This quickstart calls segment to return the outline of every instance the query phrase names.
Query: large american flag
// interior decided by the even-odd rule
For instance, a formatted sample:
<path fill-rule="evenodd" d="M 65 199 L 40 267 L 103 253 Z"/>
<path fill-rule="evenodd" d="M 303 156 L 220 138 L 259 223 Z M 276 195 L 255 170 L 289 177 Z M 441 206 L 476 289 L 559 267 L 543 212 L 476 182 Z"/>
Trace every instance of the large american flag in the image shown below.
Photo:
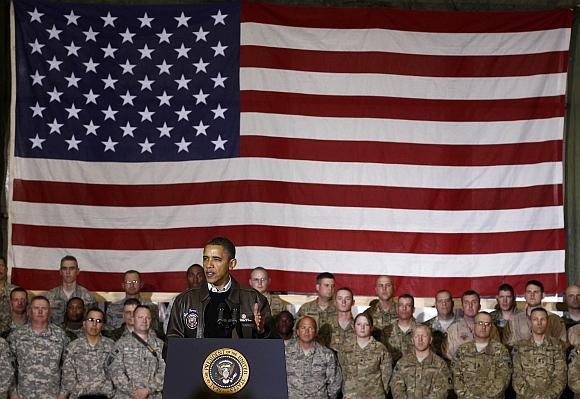
<path fill-rule="evenodd" d="M 372 295 L 376 275 L 395 275 L 399 291 L 430 297 L 440 288 L 450 288 L 455 295 L 470 287 L 490 296 L 504 280 L 521 290 L 527 278 L 541 278 L 548 292 L 562 291 L 565 285 L 562 171 L 563 125 L 567 67 L 572 15 L 570 10 L 535 12 L 432 12 L 370 8 L 312 8 L 259 4 L 219 3 L 171 6 L 121 6 L 14 0 L 15 101 L 9 174 L 10 202 L 10 258 L 14 281 L 32 289 L 54 287 L 59 258 L 70 253 L 79 259 L 82 283 L 95 291 L 119 291 L 122 271 L 140 269 L 151 291 L 181 291 L 186 267 L 201 260 L 201 246 L 212 236 L 228 236 L 238 245 L 239 277 L 245 280 L 249 269 L 260 265 L 271 270 L 273 291 L 313 292 L 315 274 L 326 270 L 337 274 L 337 284 L 351 286 L 356 294 Z"/>

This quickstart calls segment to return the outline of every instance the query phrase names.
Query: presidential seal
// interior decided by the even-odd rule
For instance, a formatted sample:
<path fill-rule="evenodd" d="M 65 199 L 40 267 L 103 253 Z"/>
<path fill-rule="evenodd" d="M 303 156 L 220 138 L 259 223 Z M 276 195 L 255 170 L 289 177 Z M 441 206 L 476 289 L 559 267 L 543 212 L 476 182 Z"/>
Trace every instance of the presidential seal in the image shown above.
<path fill-rule="evenodd" d="M 215 350 L 215 351 L 208 355 L 203 364 L 202 373 L 204 381 L 208 388 L 214 392 L 220 394 L 233 394 L 238 392 L 245 386 L 248 381 L 250 373 L 248 362 L 242 354 L 234 349 L 226 348 Z"/>

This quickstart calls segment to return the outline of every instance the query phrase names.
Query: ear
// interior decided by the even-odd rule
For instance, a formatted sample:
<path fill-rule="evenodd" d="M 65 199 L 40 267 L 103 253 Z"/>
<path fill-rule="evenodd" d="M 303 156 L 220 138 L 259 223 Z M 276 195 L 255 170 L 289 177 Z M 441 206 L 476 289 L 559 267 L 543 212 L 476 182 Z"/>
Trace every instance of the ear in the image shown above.
<path fill-rule="evenodd" d="M 237 259 L 233 258 L 235 259 L 230 259 L 229 262 L 228 269 L 231 270 L 235 269 L 235 268 L 237 265 Z"/>

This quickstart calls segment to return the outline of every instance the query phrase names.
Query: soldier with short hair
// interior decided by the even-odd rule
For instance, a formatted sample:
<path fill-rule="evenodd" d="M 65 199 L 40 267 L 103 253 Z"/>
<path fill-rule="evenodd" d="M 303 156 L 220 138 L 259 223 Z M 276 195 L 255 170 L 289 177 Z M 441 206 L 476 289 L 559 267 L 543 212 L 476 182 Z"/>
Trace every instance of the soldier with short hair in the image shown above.
<path fill-rule="evenodd" d="M 318 275 L 316 279 L 316 290 L 318 295 L 317 298 L 309 302 L 303 304 L 297 312 L 296 317 L 299 319 L 305 316 L 309 316 L 313 318 L 319 327 L 320 327 L 337 316 L 337 311 L 333 301 L 335 292 L 335 278 L 333 274 L 328 272 L 323 272 Z"/>
<path fill-rule="evenodd" d="M 26 290 L 20 287 L 15 287 L 10 293 L 10 306 L 9 323 L 5 325 L 0 326 L 0 334 L 3 338 L 7 338 L 11 331 L 28 323 L 28 294 Z"/>
<path fill-rule="evenodd" d="M 109 331 L 104 330 L 106 336 L 114 340 L 114 341 L 118 341 L 122 336 L 129 335 L 133 332 L 134 326 L 134 319 L 133 314 L 136 307 L 140 305 L 139 299 L 134 298 L 130 298 L 125 300 L 123 311 L 123 319 L 124 321 L 122 325 L 116 329 Z"/>
<path fill-rule="evenodd" d="M 73 297 L 67 302 L 66 309 L 65 317 L 62 326 L 70 340 L 72 341 L 83 335 L 84 331 L 83 327 L 83 323 L 85 311 L 85 305 L 82 299 L 77 297 Z"/>
<path fill-rule="evenodd" d="M 342 287 L 336 291 L 335 306 L 337 310 L 337 315 L 329 320 L 324 324 L 319 327 L 318 338 L 318 342 L 332 349 L 337 352 L 341 351 L 343 346 L 354 342 L 355 336 L 354 325 L 353 321 L 352 308 L 354 304 L 354 297 L 352 291 L 346 287 Z"/>
<path fill-rule="evenodd" d="M 460 318 L 455 314 L 453 298 L 450 291 L 446 290 L 439 290 L 435 297 L 435 307 L 438 315 L 422 323 L 430 327 L 432 334 L 432 349 L 438 356 L 443 356 L 443 344 L 447 338 L 447 329 L 456 321 Z"/>
<path fill-rule="evenodd" d="M 269 286 L 271 282 L 271 279 L 266 269 L 262 267 L 255 267 L 250 274 L 249 285 L 261 294 L 265 296 L 269 303 L 272 317 L 274 317 L 283 310 L 290 310 L 292 305 L 287 301 L 283 299 L 278 295 L 271 294 L 269 291 Z"/>
<path fill-rule="evenodd" d="M 375 283 L 375 290 L 377 298 L 372 301 L 369 308 L 363 312 L 372 317 L 374 326 L 373 329 L 373 337 L 380 342 L 384 342 L 384 338 L 382 336 L 382 330 L 394 320 L 397 319 L 397 311 L 396 302 L 394 301 L 395 285 L 394 280 L 389 276 L 383 275 L 378 277 Z"/>
<path fill-rule="evenodd" d="M 382 333 L 383 339 L 383 343 L 387 347 L 393 358 L 394 364 L 403 356 L 408 353 L 412 353 L 414 349 L 412 339 L 413 332 L 417 324 L 413 316 L 414 310 L 414 297 L 408 294 L 404 294 L 398 297 L 397 310 L 397 319 L 394 320 L 384 328 Z"/>
<path fill-rule="evenodd" d="M 565 301 L 567 305 L 567 310 L 563 314 L 562 318 L 565 323 L 567 330 L 574 326 L 580 324 L 580 285 L 571 285 L 567 287 L 564 297 Z"/>
<path fill-rule="evenodd" d="M 11 384 L 13 383 L 14 375 L 13 361 L 9 347 L 8 343 L 2 338 L 0 338 L 0 398 L 7 398 Z"/>
<path fill-rule="evenodd" d="M 523 312 L 517 308 L 516 303 L 515 291 L 510 284 L 505 283 L 498 286 L 498 293 L 496 296 L 497 305 L 495 310 L 490 313 L 493 321 L 501 336 L 503 336 L 503 331 L 509 320 L 514 315 Z"/>
<path fill-rule="evenodd" d="M 568 384 L 569 388 L 575 393 L 574 399 L 580 399 L 580 344 L 571 351 L 570 356 L 570 361 L 568 367 Z"/>

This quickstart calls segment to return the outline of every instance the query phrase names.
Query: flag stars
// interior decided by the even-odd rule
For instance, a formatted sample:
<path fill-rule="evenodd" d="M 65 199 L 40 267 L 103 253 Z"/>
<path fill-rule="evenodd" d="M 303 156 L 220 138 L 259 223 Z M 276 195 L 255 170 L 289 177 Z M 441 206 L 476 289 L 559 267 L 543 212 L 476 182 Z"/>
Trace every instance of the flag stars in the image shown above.
<path fill-rule="evenodd" d="M 93 31 L 92 27 L 90 26 L 88 31 L 83 31 L 83 33 L 85 36 L 85 41 L 88 42 L 88 41 L 92 41 L 96 42 L 96 37 L 99 33 L 100 32 Z"/>
<path fill-rule="evenodd" d="M 170 106 L 170 100 L 173 96 L 166 95 L 168 94 L 164 90 L 162 96 L 156 96 L 156 98 L 160 100 L 159 106 L 165 105 Z"/>
<path fill-rule="evenodd" d="M 33 79 L 32 85 L 39 84 L 41 87 L 42 85 L 42 79 L 46 78 L 45 77 L 44 75 L 40 75 L 38 71 L 37 69 L 35 73 L 35 74 L 29 76 Z"/>
<path fill-rule="evenodd" d="M 183 26 L 188 27 L 188 22 L 191 17 L 186 17 L 183 12 L 182 12 L 180 16 L 178 17 L 174 17 L 174 19 L 178 22 L 177 27 Z"/>
<path fill-rule="evenodd" d="M 114 21 L 118 18 L 116 17 L 111 16 L 110 12 L 108 12 L 106 17 L 101 17 L 101 18 L 104 22 L 104 23 L 103 27 L 110 26 L 114 28 L 115 26 Z"/>
<path fill-rule="evenodd" d="M 106 48 L 101 48 L 102 51 L 104 51 L 104 58 L 110 57 L 114 59 L 115 58 L 114 54 L 118 49 L 111 46 L 110 42 L 109 42 Z"/>
<path fill-rule="evenodd" d="M 217 42 L 219 43 L 215 46 L 210 47 L 214 50 L 214 57 L 216 57 L 219 55 L 225 56 L 225 49 L 229 48 L 227 47 L 229 46 L 223 46 L 220 41 Z"/>
<path fill-rule="evenodd" d="M 148 76 L 146 75 L 144 80 L 138 80 L 138 81 L 141 85 L 141 91 L 147 89 L 151 91 L 152 89 L 152 84 L 156 81 L 152 80 L 149 80 Z"/>
<path fill-rule="evenodd" d="M 142 143 L 138 143 L 141 147 L 141 153 L 145 153 L 146 152 L 152 153 L 152 147 L 156 144 L 154 143 L 150 143 L 147 138 L 144 139 L 146 140 Z"/>
<path fill-rule="evenodd" d="M 136 128 L 137 127 L 132 127 L 128 121 L 125 126 L 122 126 L 120 127 L 123 132 L 123 137 L 128 136 L 134 137 L 134 133 L 133 132 Z"/>
<path fill-rule="evenodd" d="M 159 74 L 168 73 L 166 74 L 170 75 L 170 68 L 174 65 L 170 64 L 168 64 L 167 65 L 166 60 L 163 60 L 162 64 L 156 65 L 157 68 L 159 68 Z"/>
<path fill-rule="evenodd" d="M 114 121 L 116 120 L 115 118 L 115 114 L 119 112 L 117 111 L 112 109 L 110 105 L 109 105 L 107 109 L 108 110 L 101 110 L 101 111 L 105 116 L 104 115 L 104 120 L 106 120 L 110 119 Z"/>
<path fill-rule="evenodd" d="M 173 49 L 178 53 L 177 58 L 178 59 L 184 56 L 187 60 L 189 58 L 188 56 L 188 52 L 192 49 L 190 48 L 186 48 L 184 45 L 184 43 L 182 43 L 180 48 L 178 49 Z"/>
<path fill-rule="evenodd" d="M 214 78 L 212 78 L 210 79 L 214 81 L 214 88 L 216 88 L 219 86 L 225 88 L 224 82 L 229 78 L 227 77 L 222 77 L 220 72 L 218 75 Z"/>
<path fill-rule="evenodd" d="M 38 39 L 35 38 L 35 41 L 32 43 L 28 43 L 29 47 L 30 45 L 32 49 L 31 54 L 37 53 L 42 54 L 42 48 L 46 45 L 38 43 Z"/>
<path fill-rule="evenodd" d="M 31 140 L 32 145 L 31 149 L 37 148 L 42 149 L 42 143 L 47 140 L 45 139 L 41 139 L 37 133 L 34 138 L 29 138 L 30 142 Z"/>
<path fill-rule="evenodd" d="M 47 93 L 50 97 L 49 103 L 55 101 L 60 103 L 60 96 L 64 93 L 62 92 L 58 92 L 55 86 L 51 92 L 47 92 Z"/>
<path fill-rule="evenodd" d="M 227 110 L 227 108 L 221 108 L 221 106 L 222 105 L 218 104 L 217 108 L 211 110 L 214 114 L 214 120 L 220 118 L 225 120 L 225 113 Z"/>
<path fill-rule="evenodd" d="M 97 125 L 94 125 L 93 121 L 91 120 L 88 125 L 83 125 L 83 126 L 86 130 L 86 135 L 90 135 L 91 134 L 97 136 L 97 132 L 95 131 L 101 126 Z"/>
<path fill-rule="evenodd" d="M 82 79 L 80 78 L 76 78 L 76 75 L 75 77 L 74 72 L 71 72 L 71 74 L 69 77 L 65 77 L 65 80 L 67 80 L 68 84 L 67 88 L 73 86 L 78 88 L 78 82 Z"/>
<path fill-rule="evenodd" d="M 152 116 L 153 116 L 155 112 L 149 111 L 147 105 L 143 111 L 138 111 L 138 112 L 141 116 L 141 122 L 143 122 L 146 120 L 152 122 Z"/>
<path fill-rule="evenodd" d="M 178 122 L 183 119 L 188 120 L 188 115 L 193 111 L 189 110 L 186 110 L 184 106 L 182 106 L 180 111 L 175 111 L 175 112 L 178 116 Z"/>
<path fill-rule="evenodd" d="M 46 30 L 49 34 L 49 40 L 51 39 L 55 39 L 60 41 L 60 33 L 62 33 L 62 30 L 60 30 L 56 29 L 56 25 L 55 27 L 54 23 L 51 29 L 46 29 Z"/>
<path fill-rule="evenodd" d="M 188 146 L 192 143 L 184 140 L 186 139 L 183 136 L 180 142 L 173 143 L 178 146 L 178 153 L 183 152 L 181 151 L 189 152 Z"/>
<path fill-rule="evenodd" d="M 78 51 L 81 47 L 75 45 L 73 41 L 70 42 L 72 43 L 68 46 L 64 46 L 64 48 L 66 48 L 68 52 L 67 51 L 67 56 L 69 56 L 74 55 L 78 57 Z"/>
<path fill-rule="evenodd" d="M 217 140 L 211 142 L 215 145 L 214 152 L 218 150 L 219 149 L 225 151 L 225 142 L 226 144 L 228 140 L 223 140 L 220 135 L 219 134 Z"/>
<path fill-rule="evenodd" d="M 214 26 L 221 24 L 225 26 L 225 18 L 229 15 L 227 14 L 222 14 L 220 9 L 219 11 L 218 9 L 218 13 L 214 15 L 210 16 L 214 19 Z"/>
<path fill-rule="evenodd" d="M 78 151 L 79 149 L 78 144 L 79 144 L 83 141 L 81 140 L 77 140 L 73 134 L 70 140 L 63 140 L 68 144 L 68 148 L 67 150 L 69 151 L 73 149 L 74 149 Z"/>
<path fill-rule="evenodd" d="M 71 24 L 79 26 L 78 25 L 78 19 L 81 17 L 77 15 L 76 16 L 73 10 L 71 10 L 70 14 L 64 16 L 67 20 L 67 26 Z"/>
<path fill-rule="evenodd" d="M 83 110 L 81 109 L 76 107 L 74 103 L 75 102 L 73 102 L 70 108 L 65 108 L 66 112 L 67 110 L 68 115 L 67 119 L 76 118 L 74 119 L 79 119 L 78 113 Z"/>
<path fill-rule="evenodd" d="M 168 127 L 166 123 L 165 121 L 162 127 L 158 127 L 156 128 L 160 133 L 160 138 L 164 136 L 171 137 L 170 132 L 173 128 L 174 127 Z"/>
<path fill-rule="evenodd" d="M 133 43 L 133 38 L 136 34 L 135 33 L 131 33 L 127 27 L 126 30 L 124 33 L 119 33 L 119 35 L 123 38 L 122 43 L 128 42 Z"/>
<path fill-rule="evenodd" d="M 84 65 L 86 69 L 85 73 L 92 72 L 97 73 L 96 67 L 101 64 L 99 63 L 95 63 L 91 57 L 88 62 L 82 64 Z"/>
<path fill-rule="evenodd" d="M 200 89 L 198 94 L 194 94 L 193 97 L 196 98 L 196 105 L 201 104 L 199 103 L 207 104 L 206 99 L 209 95 L 210 94 L 205 94 L 202 89 Z"/>
<path fill-rule="evenodd" d="M 169 37 L 170 38 L 173 34 L 171 33 L 167 33 L 165 27 L 162 32 L 157 34 L 156 34 L 159 38 L 159 44 L 164 43 L 162 42 L 170 43 Z"/>
<path fill-rule="evenodd" d="M 130 94 L 129 90 L 128 89 L 126 93 L 127 94 L 119 96 L 123 99 L 123 104 L 121 105 L 131 104 L 129 105 L 134 106 L 133 101 L 133 100 L 137 97 Z"/>
<path fill-rule="evenodd" d="M 204 135 L 207 136 L 207 134 L 206 130 L 211 126 L 207 125 L 204 125 L 202 120 L 201 120 L 197 126 L 193 126 L 196 131 L 196 137 L 200 135 Z"/>
<path fill-rule="evenodd" d="M 177 90 L 179 90 L 182 88 L 188 90 L 188 85 L 191 80 L 192 79 L 185 79 L 184 75 L 182 74 L 179 80 L 174 80 L 178 85 Z"/>
<path fill-rule="evenodd" d="M 124 74 L 128 73 L 132 75 L 134 74 L 133 69 L 137 65 L 131 64 L 130 65 L 128 58 L 125 63 L 126 64 L 120 64 L 119 66 L 123 69 L 122 74 Z"/>
<path fill-rule="evenodd" d="M 60 129 L 60 128 L 65 125 L 63 124 L 58 123 L 57 119 L 55 118 L 54 118 L 52 123 L 48 123 L 46 124 L 50 127 L 50 131 L 49 134 L 56 133 L 61 134 Z"/>
<path fill-rule="evenodd" d="M 119 80 L 117 79 L 112 79 L 111 75 L 109 73 L 108 76 L 106 79 L 101 79 L 105 84 L 104 89 L 111 88 L 114 90 L 115 90 L 115 83 Z"/>
<path fill-rule="evenodd" d="M 210 63 L 205 63 L 203 59 L 201 57 L 198 62 L 193 64 L 196 68 L 196 75 L 198 72 L 202 72 L 207 73 L 206 68 L 209 64 Z"/>
<path fill-rule="evenodd" d="M 42 112 L 47 108 L 45 107 L 41 107 L 37 101 L 35 105 L 35 106 L 28 107 L 33 111 L 32 117 L 40 116 L 42 119 L 43 115 Z"/>
<path fill-rule="evenodd" d="M 97 101 L 95 100 L 101 95 L 93 93 L 93 91 L 94 90 L 90 89 L 89 93 L 83 94 L 83 95 L 86 99 L 86 104 L 93 103 L 96 105 L 97 105 Z"/>
<path fill-rule="evenodd" d="M 52 60 L 46 60 L 46 61 L 49 65 L 49 71 L 55 69 L 58 71 L 60 71 L 60 64 L 62 64 L 62 61 L 57 60 L 56 57 L 57 56 L 53 56 Z"/>
<path fill-rule="evenodd" d="M 101 142 L 105 147 L 104 152 L 110 151 L 115 152 L 115 146 L 119 143 L 112 141 L 112 139 L 110 135 L 107 141 L 103 141 Z"/>
<path fill-rule="evenodd" d="M 28 11 L 28 13 L 31 17 L 30 21 L 28 22 L 32 22 L 36 21 L 42 24 L 41 17 L 45 14 L 43 13 L 38 12 L 37 8 L 35 8 L 34 11 Z"/>
<path fill-rule="evenodd" d="M 156 51 L 153 49 L 149 49 L 146 43 L 143 48 L 138 50 L 141 54 L 140 60 L 141 59 L 147 58 L 152 59 L 151 55 L 153 51 Z"/>
<path fill-rule="evenodd" d="M 202 27 L 200 27 L 198 31 L 193 33 L 196 37 L 196 42 L 201 41 L 207 42 L 206 36 L 209 34 L 209 31 L 204 31 Z"/>
<path fill-rule="evenodd" d="M 146 26 L 150 28 L 152 27 L 151 24 L 151 23 L 155 18 L 148 17 L 148 15 L 146 12 L 143 17 L 139 18 L 137 18 L 141 23 L 140 28 L 142 28 Z"/>

